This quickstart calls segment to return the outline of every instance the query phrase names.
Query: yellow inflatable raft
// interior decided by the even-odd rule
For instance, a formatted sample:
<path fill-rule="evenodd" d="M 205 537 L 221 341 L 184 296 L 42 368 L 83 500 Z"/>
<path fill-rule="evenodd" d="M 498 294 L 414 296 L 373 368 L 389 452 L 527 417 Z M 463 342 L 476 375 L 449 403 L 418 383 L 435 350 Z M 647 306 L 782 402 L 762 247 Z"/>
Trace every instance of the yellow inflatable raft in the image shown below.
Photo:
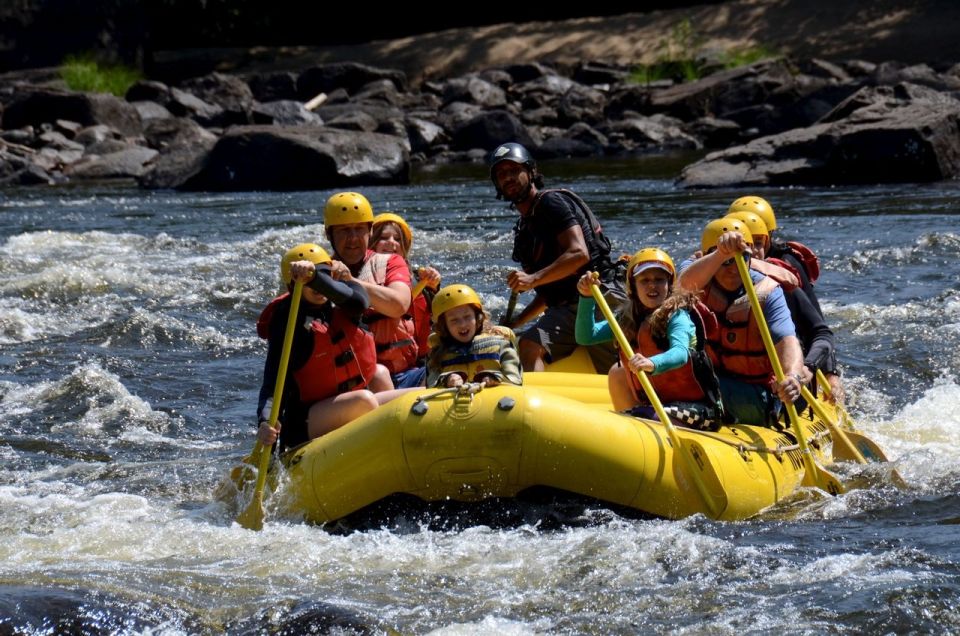
<path fill-rule="evenodd" d="M 717 519 L 732 520 L 747 518 L 794 492 L 801 484 L 804 466 L 797 442 L 789 432 L 740 424 L 708 433 L 677 427 L 681 442 L 694 458 L 696 476 L 673 448 L 662 424 L 612 412 L 604 376 L 578 373 L 548 372 L 525 374 L 525 386 L 502 385 L 472 393 L 427 389 L 405 395 L 337 430 L 289 452 L 284 459 L 290 480 L 285 484 L 282 508 L 316 523 L 335 520 L 395 493 L 408 493 L 426 500 L 476 501 L 492 497 L 510 497 L 532 486 L 547 486 L 630 507 L 662 517 L 678 518 L 701 512 Z M 815 461 L 830 464 L 832 448 L 827 425 L 805 413 L 803 427 Z M 696 478 L 702 479 L 714 502 L 712 512 L 701 490 L 693 486 Z"/>

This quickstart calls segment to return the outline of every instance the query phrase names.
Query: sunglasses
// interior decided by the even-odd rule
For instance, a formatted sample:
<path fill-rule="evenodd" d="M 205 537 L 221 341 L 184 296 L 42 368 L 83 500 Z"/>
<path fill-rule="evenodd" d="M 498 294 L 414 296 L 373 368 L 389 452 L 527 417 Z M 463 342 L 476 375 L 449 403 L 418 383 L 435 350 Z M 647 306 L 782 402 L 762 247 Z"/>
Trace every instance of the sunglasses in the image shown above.
<path fill-rule="evenodd" d="M 723 267 L 729 267 L 735 263 L 735 256 L 734 258 L 730 258 L 722 262 L 721 265 Z M 745 265 L 749 264 L 751 256 L 749 252 L 744 252 L 743 255 Z"/>

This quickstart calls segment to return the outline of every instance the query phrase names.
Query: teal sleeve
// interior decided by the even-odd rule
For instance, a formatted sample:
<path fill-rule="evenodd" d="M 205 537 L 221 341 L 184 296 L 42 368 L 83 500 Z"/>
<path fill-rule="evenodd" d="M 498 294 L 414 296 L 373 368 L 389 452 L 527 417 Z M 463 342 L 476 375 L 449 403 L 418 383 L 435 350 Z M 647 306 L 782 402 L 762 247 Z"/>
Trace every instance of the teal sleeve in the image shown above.
<path fill-rule="evenodd" d="M 577 343 L 581 345 L 591 345 L 609 342 L 613 340 L 613 334 L 607 320 L 595 321 L 596 302 L 592 297 L 585 297 L 581 295 L 579 300 L 576 319 L 575 334 Z"/>
<path fill-rule="evenodd" d="M 680 367 L 687 363 L 689 356 L 689 349 L 695 344 L 696 334 L 694 325 L 687 311 L 682 309 L 673 313 L 667 323 L 667 333 L 669 348 L 664 352 L 649 358 L 654 365 L 653 375 L 672 370 Z"/>

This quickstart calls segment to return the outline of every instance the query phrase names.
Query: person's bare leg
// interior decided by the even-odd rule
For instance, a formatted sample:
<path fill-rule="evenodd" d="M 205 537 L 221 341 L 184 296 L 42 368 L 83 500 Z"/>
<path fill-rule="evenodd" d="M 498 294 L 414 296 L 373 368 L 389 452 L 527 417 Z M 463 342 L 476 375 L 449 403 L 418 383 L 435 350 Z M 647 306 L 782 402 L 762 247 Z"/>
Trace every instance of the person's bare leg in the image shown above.
<path fill-rule="evenodd" d="M 312 405 L 308 414 L 307 422 L 308 438 L 313 439 L 338 428 L 377 407 L 379 404 L 375 394 L 367 390 L 358 390 L 340 394 L 332 398 L 328 398 Z"/>
<path fill-rule="evenodd" d="M 376 393 L 393 390 L 395 388 L 389 371 L 383 364 L 377 364 L 375 373 L 368 384 L 368 388 L 373 392 Z"/>
<path fill-rule="evenodd" d="M 608 388 L 613 406 L 614 410 L 619 412 L 629 409 L 638 404 L 629 385 L 630 380 L 628 376 L 629 371 L 625 368 L 619 365 L 615 365 L 610 368 L 608 375 Z"/>
<path fill-rule="evenodd" d="M 425 387 L 410 387 L 408 388 L 394 389 L 387 391 L 377 392 L 374 396 L 380 406 L 408 392 L 421 390 Z"/>
<path fill-rule="evenodd" d="M 526 339 L 519 340 L 519 354 L 523 371 L 543 371 L 545 367 L 545 362 L 546 350 L 536 342 Z"/>

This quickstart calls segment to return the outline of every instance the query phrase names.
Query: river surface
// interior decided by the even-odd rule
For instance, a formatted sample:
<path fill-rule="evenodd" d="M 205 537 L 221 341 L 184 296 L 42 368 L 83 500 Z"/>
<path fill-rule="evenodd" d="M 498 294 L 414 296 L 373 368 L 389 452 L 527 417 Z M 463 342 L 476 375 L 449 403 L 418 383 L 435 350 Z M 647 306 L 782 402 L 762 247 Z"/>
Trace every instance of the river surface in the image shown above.
<path fill-rule="evenodd" d="M 254 412 L 265 350 L 253 327 L 259 311 L 278 289 L 278 261 L 285 248 L 301 242 L 323 242 L 322 206 L 332 191 L 296 193 L 148 193 L 127 185 L 13 189 L 0 196 L 0 633 L 169 634 L 341 633 L 466 634 L 596 633 L 747 634 L 959 633 L 960 614 L 960 182 L 934 184 L 760 191 L 775 207 L 783 237 L 801 239 L 822 257 L 819 297 L 837 338 L 852 413 L 862 431 L 883 447 L 910 487 L 898 490 L 889 479 L 889 465 L 836 465 L 842 478 L 864 485 L 834 499 L 809 488 L 751 520 L 729 524 L 698 517 L 677 521 L 650 519 L 592 501 L 546 497 L 474 507 L 398 506 L 326 528 L 270 517 L 262 533 L 245 530 L 232 521 L 236 511 L 210 495 L 231 464 L 253 447 Z M 482 168 L 422 174 L 411 186 L 362 188 L 377 210 L 401 212 L 415 230 L 412 262 L 437 266 L 447 282 L 467 282 L 479 291 L 495 317 L 505 308 L 514 212 L 496 199 Z M 548 185 L 572 187 L 593 205 L 619 252 L 660 245 L 679 260 L 697 247 L 701 228 L 745 191 L 679 191 L 669 178 L 671 170 L 638 162 L 547 166 Z"/>

